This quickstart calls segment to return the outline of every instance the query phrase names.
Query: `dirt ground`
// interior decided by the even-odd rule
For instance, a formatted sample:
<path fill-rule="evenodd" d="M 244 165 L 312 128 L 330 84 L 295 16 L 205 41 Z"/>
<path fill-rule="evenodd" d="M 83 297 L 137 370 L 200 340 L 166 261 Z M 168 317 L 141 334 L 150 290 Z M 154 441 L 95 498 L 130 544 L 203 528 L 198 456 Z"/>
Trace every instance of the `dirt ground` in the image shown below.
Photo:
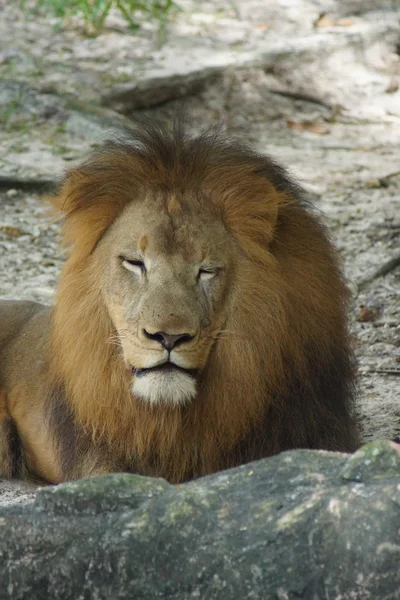
<path fill-rule="evenodd" d="M 271 2 L 268 11 L 260 0 L 234 10 L 229 2 L 185 4 L 186 9 L 173 18 L 164 46 L 166 54 L 192 37 L 207 50 L 247 53 L 251 60 L 235 69 L 235 57 L 212 78 L 184 97 L 184 104 L 193 117 L 194 128 L 200 130 L 211 123 L 223 120 L 227 129 L 285 164 L 307 191 L 321 212 L 341 253 L 345 272 L 354 298 L 350 317 L 359 374 L 358 410 L 365 440 L 400 437 L 400 267 L 363 285 L 362 281 L 399 252 L 400 226 L 400 37 L 399 14 L 389 2 L 384 9 L 375 10 L 373 2 L 330 3 L 331 11 L 324 15 L 319 2 Z M 0 175 L 9 178 L 0 191 L 0 297 L 25 298 L 51 303 L 63 256 L 58 244 L 58 226 L 47 219 L 46 209 L 37 192 L 24 190 L 10 180 L 16 175 L 55 179 L 71 162 L 85 154 L 110 126 L 93 128 L 90 122 L 83 133 L 70 126 L 65 147 L 58 142 L 52 155 L 50 142 L 42 136 L 45 127 L 47 136 L 53 116 L 35 122 L 33 127 L 18 127 L 2 109 L 5 127 L 0 134 L 3 163 L 0 159 Z M 54 31 L 53 24 L 37 17 L 29 22 L 16 15 L 12 3 L 4 3 L 2 36 L 12 45 L 0 53 L 0 100 L 11 80 L 41 87 L 62 81 L 62 74 L 74 70 L 73 58 L 80 51 L 79 74 L 85 71 L 85 61 L 91 62 L 91 49 L 110 43 L 110 64 L 120 54 L 122 63 L 130 58 L 125 47 L 129 39 L 141 64 L 163 53 L 154 39 L 154 28 L 149 27 L 133 38 L 117 20 L 119 29 L 90 41 L 71 25 L 66 32 Z M 34 48 L 46 38 L 48 53 L 42 55 L 42 75 L 32 74 L 32 64 L 19 56 L 29 55 L 29 34 Z M 174 92 L 168 102 L 146 109 L 155 114 L 172 112 L 182 105 Z M 3 484 L 3 503 L 14 501 L 26 490 Z M 279 52 L 274 60 L 265 58 L 268 48 L 279 42 L 290 46 L 283 58 Z M 67 91 L 64 83 L 55 91 L 64 110 L 65 95 L 76 93 L 76 79 Z M 139 108 L 119 107 L 127 118 L 134 116 Z M 113 89 L 118 76 L 108 85 L 102 75 L 102 87 Z M 50 48 L 57 58 L 47 70 Z M 125 73 L 121 78 L 125 84 L 130 75 Z M 145 72 L 144 79 L 154 76 Z"/>

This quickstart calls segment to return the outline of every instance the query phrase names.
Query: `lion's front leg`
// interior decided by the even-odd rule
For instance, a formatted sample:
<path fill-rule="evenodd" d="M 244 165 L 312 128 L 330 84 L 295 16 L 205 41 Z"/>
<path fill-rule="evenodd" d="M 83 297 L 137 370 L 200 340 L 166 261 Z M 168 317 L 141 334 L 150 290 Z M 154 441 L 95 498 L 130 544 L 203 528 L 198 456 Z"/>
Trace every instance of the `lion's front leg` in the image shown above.
<path fill-rule="evenodd" d="M 0 416 L 4 417 L 0 425 L 0 477 L 38 480 L 55 484 L 87 477 L 102 475 L 123 470 L 114 458 L 104 444 L 96 440 L 78 424 L 61 394 L 53 394 L 45 401 L 40 402 L 25 394 L 16 390 L 8 395 L 6 408 L 2 411 L 0 406 Z"/>

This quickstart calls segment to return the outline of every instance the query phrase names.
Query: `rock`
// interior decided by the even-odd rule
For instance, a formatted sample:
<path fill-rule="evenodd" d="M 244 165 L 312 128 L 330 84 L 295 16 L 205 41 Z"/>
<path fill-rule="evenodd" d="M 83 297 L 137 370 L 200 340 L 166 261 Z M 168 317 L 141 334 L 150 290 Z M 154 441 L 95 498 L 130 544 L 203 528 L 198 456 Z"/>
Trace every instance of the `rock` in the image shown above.
<path fill-rule="evenodd" d="M 16 81 L 0 79 L 0 121 L 2 116 L 4 126 L 0 133 L 0 147 L 4 157 L 0 162 L 0 189 L 19 189 L 44 193 L 50 191 L 58 183 L 57 179 L 67 165 L 65 161 L 82 158 L 92 151 L 94 145 L 106 136 L 108 132 L 130 124 L 127 119 L 111 110 L 68 97 L 61 97 L 51 93 L 44 93 L 40 87 Z M 8 138 L 12 138 L 18 133 L 18 144 L 10 144 Z"/>
<path fill-rule="evenodd" d="M 149 70 L 139 81 L 130 83 L 118 83 L 101 98 L 102 105 L 110 106 L 115 110 L 122 113 L 128 113 L 136 109 L 158 105 L 170 100 L 197 93 L 210 84 L 223 74 L 227 67 L 232 66 L 232 62 L 235 58 L 230 55 L 216 56 L 213 52 L 208 59 L 203 58 L 203 64 L 200 69 L 197 62 L 185 67 L 176 64 L 176 60 L 171 64 L 167 65 L 164 70 L 158 69 Z"/>
<path fill-rule="evenodd" d="M 398 479 L 398 484 L 400 484 L 400 445 L 392 443 L 392 447 L 388 449 L 388 442 L 382 441 L 377 441 L 366 445 L 349 458 L 346 462 L 342 471 L 342 477 L 350 481 L 362 482 L 366 482 L 389 477 L 390 475 Z"/>
<path fill-rule="evenodd" d="M 25 504 L 33 501 L 35 497 L 35 493 L 38 486 L 32 483 L 15 480 L 0 480 L 0 508 L 12 504 Z"/>
<path fill-rule="evenodd" d="M 128 115 L 137 109 L 156 106 L 171 100 L 198 93 L 226 74 L 258 67 L 279 77 L 282 87 L 289 91 L 294 88 L 311 90 L 323 96 L 328 94 L 327 86 L 332 100 L 348 102 L 351 98 L 350 94 L 344 95 L 344 90 L 339 87 L 335 90 L 331 78 L 326 86 L 325 77 L 318 74 L 322 63 L 329 63 L 329 70 L 336 69 L 334 56 L 342 68 L 342 55 L 348 56 L 354 53 L 354 63 L 360 62 L 361 49 L 366 45 L 372 45 L 384 37 L 387 47 L 398 37 L 399 27 L 385 21 L 379 23 L 373 22 L 357 23 L 351 28 L 344 28 L 332 37 L 323 32 L 292 32 L 286 37 L 273 36 L 253 42 L 252 48 L 244 47 L 228 50 L 224 47 L 209 47 L 198 40 L 180 40 L 181 46 L 163 47 L 163 52 L 153 63 L 149 61 L 140 71 L 140 76 L 132 75 L 130 81 L 113 84 L 100 98 L 101 104 L 118 112 Z M 285 19 L 287 15 L 282 13 L 282 7 L 278 4 L 268 6 L 276 21 Z M 316 63 L 317 82 L 307 81 L 307 75 Z M 306 2 L 302 5 L 310 9 L 310 5 Z M 301 16 L 304 20 L 304 11 L 300 10 Z"/>
<path fill-rule="evenodd" d="M 40 489 L 33 504 L 0 509 L 0 562 L 1 598 L 107 599 L 130 598 L 140 599 L 165 598 L 186 600 L 190 598 L 228 600 L 246 598 L 279 600 L 333 598 L 339 599 L 396 598 L 400 587 L 399 553 L 400 485 L 400 448 L 389 442 L 373 442 L 352 455 L 312 451 L 293 451 L 178 486 L 170 486 L 166 481 L 120 474 Z"/>

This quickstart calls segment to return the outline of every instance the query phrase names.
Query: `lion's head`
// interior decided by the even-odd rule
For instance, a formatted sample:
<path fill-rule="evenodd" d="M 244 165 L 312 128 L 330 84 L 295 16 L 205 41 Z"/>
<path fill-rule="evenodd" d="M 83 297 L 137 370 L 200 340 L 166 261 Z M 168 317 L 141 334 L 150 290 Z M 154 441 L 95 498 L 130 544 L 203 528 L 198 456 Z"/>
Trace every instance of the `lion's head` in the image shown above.
<path fill-rule="evenodd" d="M 194 399 L 197 392 L 198 382 L 217 337 L 222 333 L 229 318 L 229 305 L 236 266 L 240 261 L 240 253 L 229 233 L 216 207 L 208 207 L 203 198 L 194 196 L 190 198 L 183 191 L 166 189 L 150 191 L 127 205 L 99 242 L 94 258 L 101 272 L 99 282 L 107 309 L 115 328 L 115 338 L 121 347 L 127 369 L 132 372 L 132 392 L 142 400 L 154 404 L 180 405 Z"/>
<path fill-rule="evenodd" d="M 291 396 L 293 426 L 300 445 L 307 445 L 318 420 L 322 380 L 347 403 L 349 370 L 344 304 L 345 293 L 332 248 L 320 224 L 305 207 L 295 186 L 272 160 L 212 133 L 192 138 L 178 127 L 171 134 L 158 126 L 148 124 L 107 145 L 84 164 L 69 173 L 53 203 L 65 213 L 64 240 L 70 253 L 61 278 L 53 322 L 53 375 L 63 383 L 76 416 L 84 427 L 104 435 L 127 455 L 152 456 L 153 472 L 164 475 L 176 452 L 181 454 L 171 469 L 170 479 L 179 480 L 189 471 L 209 472 L 221 465 L 221 457 L 243 441 L 271 411 L 285 410 L 285 398 Z M 271 415 L 270 453 L 280 449 L 278 415 L 276 424 Z M 309 394 L 309 405 L 301 409 L 302 396 Z M 309 419 L 308 433 L 299 421 Z"/>

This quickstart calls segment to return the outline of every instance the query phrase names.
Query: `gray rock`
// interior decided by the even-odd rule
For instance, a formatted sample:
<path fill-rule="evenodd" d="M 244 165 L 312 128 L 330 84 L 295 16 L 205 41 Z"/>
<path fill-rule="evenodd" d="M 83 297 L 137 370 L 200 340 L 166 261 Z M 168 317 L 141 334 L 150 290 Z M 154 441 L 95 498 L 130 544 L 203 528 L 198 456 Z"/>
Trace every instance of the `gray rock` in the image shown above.
<path fill-rule="evenodd" d="M 61 97 L 49 91 L 44 93 L 40 87 L 11 80 L 0 79 L 0 121 L 4 127 L 0 131 L 0 151 L 3 138 L 12 138 L 18 134 L 18 144 L 10 145 L 0 158 L 0 189 L 15 188 L 42 193 L 46 192 L 58 183 L 57 179 L 71 160 L 80 159 L 87 155 L 100 140 L 106 137 L 107 132 L 116 130 L 124 126 L 129 126 L 130 122 L 123 116 L 109 109 L 80 101 L 70 97 Z"/>
<path fill-rule="evenodd" d="M 186 600 L 190 598 L 228 600 L 251 598 L 282 600 L 299 599 L 394 599 L 399 597 L 400 581 L 399 557 L 400 551 L 400 448 L 388 442 L 373 442 L 349 457 L 342 454 L 311 451 L 294 451 L 178 486 L 171 486 L 164 481 L 129 475 L 114 475 L 41 489 L 33 504 L 0 509 L 0 598 L 67 599 L 169 598 Z"/>
<path fill-rule="evenodd" d="M 149 107 L 164 103 L 164 102 L 200 92 L 224 73 L 225 69 L 232 66 L 232 62 L 236 57 L 231 58 L 213 56 L 213 65 L 206 64 L 200 68 L 194 64 L 187 68 L 180 71 L 177 65 L 170 66 L 164 70 L 155 70 L 145 74 L 138 82 L 118 83 L 101 98 L 102 104 L 122 113 L 129 113 L 135 109 Z"/>

